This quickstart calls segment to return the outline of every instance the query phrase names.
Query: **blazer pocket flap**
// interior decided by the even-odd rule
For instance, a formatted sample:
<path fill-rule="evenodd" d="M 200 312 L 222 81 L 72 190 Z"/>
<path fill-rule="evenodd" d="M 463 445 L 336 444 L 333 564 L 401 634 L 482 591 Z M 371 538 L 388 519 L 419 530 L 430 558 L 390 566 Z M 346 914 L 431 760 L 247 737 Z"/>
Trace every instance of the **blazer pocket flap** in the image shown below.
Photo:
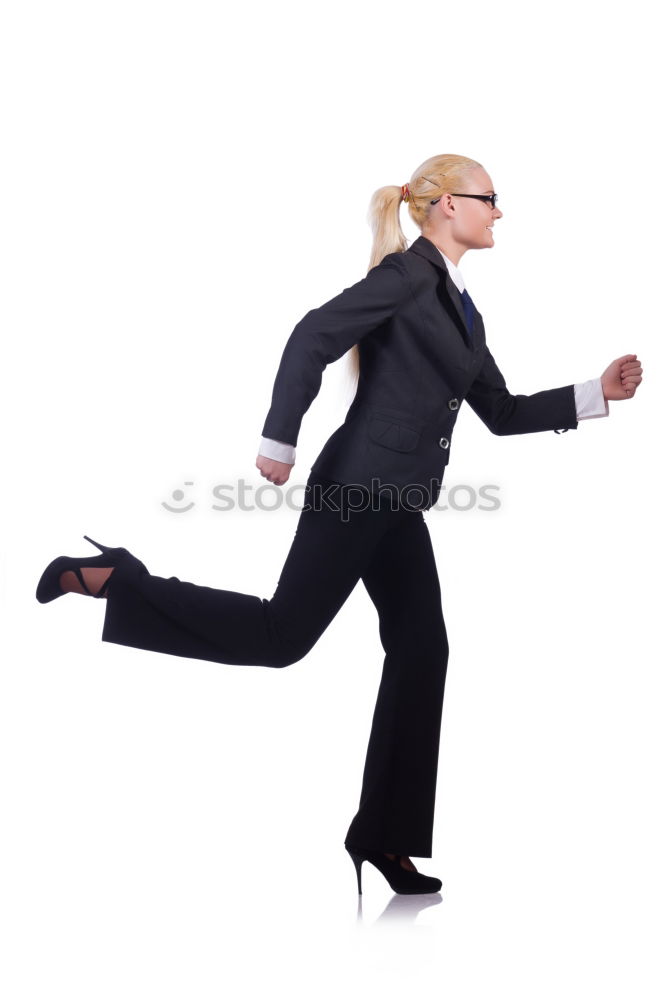
<path fill-rule="evenodd" d="M 369 436 L 373 441 L 393 450 L 406 452 L 414 449 L 418 444 L 420 437 L 420 432 L 414 429 L 381 417 L 372 416 L 368 425 Z"/>

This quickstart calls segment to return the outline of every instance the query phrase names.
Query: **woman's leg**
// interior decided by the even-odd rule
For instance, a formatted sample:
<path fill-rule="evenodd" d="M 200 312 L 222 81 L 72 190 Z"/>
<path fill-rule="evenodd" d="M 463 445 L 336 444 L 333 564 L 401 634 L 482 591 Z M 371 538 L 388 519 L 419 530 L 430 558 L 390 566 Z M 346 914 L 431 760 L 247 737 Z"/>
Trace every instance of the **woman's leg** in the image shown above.
<path fill-rule="evenodd" d="M 175 577 L 165 578 L 151 575 L 139 560 L 128 560 L 113 570 L 109 583 L 102 640 L 154 651 L 224 663 L 282 667 L 303 658 L 321 636 L 357 583 L 384 536 L 403 518 L 403 511 L 391 511 L 389 503 L 371 503 L 358 510 L 361 496 L 369 500 L 368 492 L 353 486 L 332 488 L 328 481 L 309 477 L 305 500 L 312 500 L 311 487 L 315 482 L 326 489 L 326 503 L 315 503 L 300 513 L 296 532 L 272 599 L 183 582 Z"/>
<path fill-rule="evenodd" d="M 442 707 L 449 648 L 442 610 L 439 581 L 429 531 L 421 512 L 407 512 L 397 528 L 384 536 L 362 578 L 378 612 L 380 636 L 386 654 L 367 751 L 359 809 L 348 830 L 344 843 L 406 856 L 431 857 L 434 810 Z"/>

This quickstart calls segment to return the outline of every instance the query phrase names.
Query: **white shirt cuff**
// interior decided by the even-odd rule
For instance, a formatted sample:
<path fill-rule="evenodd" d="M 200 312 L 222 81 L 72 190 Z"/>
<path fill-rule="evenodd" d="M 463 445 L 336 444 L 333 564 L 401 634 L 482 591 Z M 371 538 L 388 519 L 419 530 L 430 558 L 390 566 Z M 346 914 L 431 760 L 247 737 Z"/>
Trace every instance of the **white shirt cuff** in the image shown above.
<path fill-rule="evenodd" d="M 578 420 L 607 416 L 609 412 L 608 401 L 604 398 L 600 377 L 586 382 L 574 385 L 576 412 Z"/>
<path fill-rule="evenodd" d="M 262 437 L 260 443 L 258 454 L 271 459 L 289 464 L 295 464 L 296 448 L 290 444 Z"/>

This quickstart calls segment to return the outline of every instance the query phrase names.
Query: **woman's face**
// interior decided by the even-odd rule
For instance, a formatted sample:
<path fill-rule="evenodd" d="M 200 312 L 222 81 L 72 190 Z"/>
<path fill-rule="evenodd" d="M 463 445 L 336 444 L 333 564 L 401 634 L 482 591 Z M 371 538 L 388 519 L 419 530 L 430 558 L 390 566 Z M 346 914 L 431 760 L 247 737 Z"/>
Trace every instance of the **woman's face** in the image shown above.
<path fill-rule="evenodd" d="M 489 202 L 478 199 L 446 195 L 442 197 L 445 204 L 445 215 L 450 217 L 452 224 L 452 235 L 455 242 L 466 249 L 475 249 L 494 246 L 494 240 L 492 228 L 496 220 L 502 217 L 503 212 L 497 207 L 493 208 Z M 490 177 L 482 167 L 475 167 L 465 175 L 464 181 L 459 190 L 464 194 L 491 194 L 495 192 Z"/>

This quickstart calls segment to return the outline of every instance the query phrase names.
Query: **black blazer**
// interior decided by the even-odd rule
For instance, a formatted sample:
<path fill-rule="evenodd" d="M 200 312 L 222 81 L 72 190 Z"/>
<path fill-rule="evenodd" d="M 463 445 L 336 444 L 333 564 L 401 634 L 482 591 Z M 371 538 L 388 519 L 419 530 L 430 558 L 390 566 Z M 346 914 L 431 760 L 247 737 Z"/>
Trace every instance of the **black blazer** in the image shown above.
<path fill-rule="evenodd" d="M 389 483 L 399 488 L 419 486 L 406 492 L 413 508 L 427 509 L 438 500 L 459 409 L 465 399 L 493 434 L 502 435 L 578 428 L 573 384 L 528 395 L 512 395 L 487 346 L 482 315 L 476 311 L 472 337 L 468 332 L 460 294 L 437 247 L 422 235 L 404 252 L 390 253 L 361 280 L 321 306 L 308 312 L 293 330 L 285 346 L 273 388 L 271 404 L 261 435 L 296 446 L 302 418 L 320 389 L 324 368 L 359 343 L 360 373 L 357 391 L 342 425 L 328 438 L 310 471 L 340 482 L 359 483 L 373 490 Z"/>

